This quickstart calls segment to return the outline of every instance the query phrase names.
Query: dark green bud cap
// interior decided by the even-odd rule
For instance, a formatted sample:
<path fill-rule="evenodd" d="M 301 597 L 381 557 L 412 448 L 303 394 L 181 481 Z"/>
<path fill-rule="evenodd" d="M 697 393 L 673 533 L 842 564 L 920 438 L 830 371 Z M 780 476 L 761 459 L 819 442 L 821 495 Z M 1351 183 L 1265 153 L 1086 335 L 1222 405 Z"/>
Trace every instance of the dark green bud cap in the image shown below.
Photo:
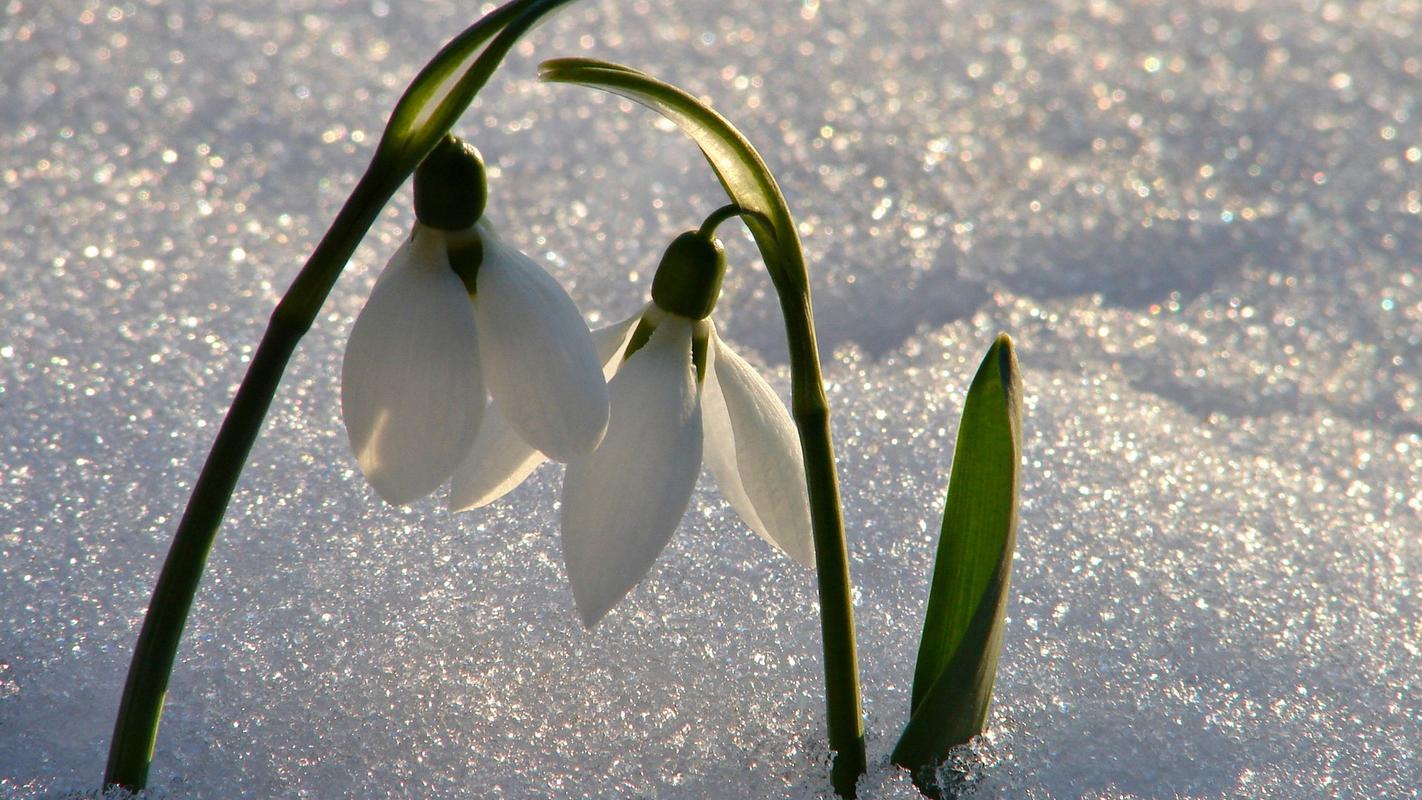
<path fill-rule="evenodd" d="M 718 239 L 692 231 L 680 235 L 673 241 L 664 254 L 654 277 L 651 293 L 653 301 L 663 310 L 694 320 L 706 318 L 710 315 L 719 297 L 726 264 L 723 246 Z"/>
<path fill-rule="evenodd" d="M 446 135 L 416 169 L 414 184 L 414 203 L 417 220 L 428 227 L 445 230 L 463 230 L 473 225 L 482 216 L 487 200 L 487 178 L 481 156 L 473 146 L 465 143 L 452 135 Z"/>

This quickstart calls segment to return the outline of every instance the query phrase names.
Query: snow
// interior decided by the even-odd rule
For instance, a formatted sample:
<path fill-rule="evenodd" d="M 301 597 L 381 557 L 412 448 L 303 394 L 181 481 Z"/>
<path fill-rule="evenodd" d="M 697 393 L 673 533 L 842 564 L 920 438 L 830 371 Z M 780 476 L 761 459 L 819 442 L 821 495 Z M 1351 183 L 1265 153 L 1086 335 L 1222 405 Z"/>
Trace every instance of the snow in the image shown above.
<path fill-rule="evenodd" d="M 519 47 L 457 129 L 486 154 L 500 229 L 559 276 L 594 325 L 625 318 L 643 302 L 658 254 L 723 200 L 693 145 L 645 110 L 582 88 L 536 83 L 539 59 L 582 54 L 625 62 L 705 95 L 759 146 L 783 185 L 807 247 L 834 420 L 854 573 L 874 799 L 917 796 L 886 758 L 903 723 L 939 508 L 964 387 L 995 332 L 1013 334 L 1025 375 L 1027 448 L 1013 597 L 989 731 L 963 766 L 979 798 L 1415 798 L 1422 762 L 1422 91 L 1422 6 L 1415 1 L 1198 0 L 672 2 L 591 0 L 562 12 Z M 426 57 L 476 13 L 468 3 L 318 2 L 9 2 L 0 21 L 0 762 L 0 796 L 30 798 L 97 790 L 127 660 L 178 513 L 271 309 L 367 163 L 384 116 Z M 684 523 L 648 579 L 594 631 L 577 623 L 556 537 L 561 466 L 550 465 L 494 507 L 451 517 L 438 497 L 404 510 L 383 505 L 359 476 L 338 416 L 339 362 L 353 316 L 413 219 L 406 189 L 372 229 L 292 363 L 229 511 L 183 644 L 155 753 L 155 797 L 813 797 L 828 792 L 813 577 L 750 533 L 704 475 Z M 747 235 L 724 225 L 731 263 L 717 326 L 784 393 L 789 380 L 777 307 Z"/>

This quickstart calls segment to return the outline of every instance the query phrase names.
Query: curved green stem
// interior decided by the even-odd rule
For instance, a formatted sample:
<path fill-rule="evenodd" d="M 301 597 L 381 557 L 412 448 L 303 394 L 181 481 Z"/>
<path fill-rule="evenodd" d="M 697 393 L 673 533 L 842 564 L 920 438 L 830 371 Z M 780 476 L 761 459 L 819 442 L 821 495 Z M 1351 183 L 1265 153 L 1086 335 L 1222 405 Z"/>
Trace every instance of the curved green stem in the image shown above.
<path fill-rule="evenodd" d="M 707 216 L 697 232 L 700 237 L 708 239 L 713 235 L 720 224 L 731 218 L 751 213 L 744 209 L 738 203 L 730 203 L 720 207 Z"/>
<path fill-rule="evenodd" d="M 361 181 L 296 282 L 275 311 L 194 488 L 159 577 L 137 642 L 119 708 L 106 769 L 105 785 L 141 790 L 146 782 L 167 687 L 182 632 L 225 509 L 288 361 L 301 337 L 306 332 L 336 276 L 399 182 L 392 183 L 372 169 Z"/>
<path fill-rule="evenodd" d="M 104 779 L 104 785 L 137 791 L 145 787 L 167 688 L 183 629 L 226 507 L 294 349 L 313 322 L 336 279 L 384 205 L 462 113 L 516 41 L 544 14 L 572 0 L 514 0 L 472 25 L 442 49 L 422 71 L 399 101 L 368 169 L 276 309 L 209 454 L 179 524 L 156 585 L 131 662 L 117 716 Z"/>
<path fill-rule="evenodd" d="M 792 411 L 803 449 L 815 548 L 824 654 L 828 738 L 835 755 L 831 776 L 836 793 L 853 798 L 857 781 L 866 768 L 850 577 L 826 395 L 823 388 L 806 267 L 797 232 L 784 197 L 761 156 L 728 121 L 684 91 L 625 66 L 587 59 L 560 59 L 543 63 L 539 73 L 545 80 L 579 84 L 614 92 L 649 106 L 680 126 L 699 146 L 753 234 L 779 297 L 787 333 L 792 379 Z"/>

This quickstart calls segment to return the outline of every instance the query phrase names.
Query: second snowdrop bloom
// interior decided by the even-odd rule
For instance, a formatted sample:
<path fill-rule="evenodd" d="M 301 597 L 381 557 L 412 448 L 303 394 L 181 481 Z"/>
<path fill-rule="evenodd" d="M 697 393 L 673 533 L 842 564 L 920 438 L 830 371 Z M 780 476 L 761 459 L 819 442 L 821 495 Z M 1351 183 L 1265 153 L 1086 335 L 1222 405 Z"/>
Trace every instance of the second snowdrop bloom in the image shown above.
<path fill-rule="evenodd" d="M 469 454 L 490 406 L 499 410 L 499 423 L 526 446 L 563 462 L 589 452 L 601 441 L 609 419 L 608 392 L 597 354 L 579 311 L 555 280 L 515 248 L 505 244 L 483 218 L 483 174 L 476 153 L 451 138 L 442 143 L 416 173 L 416 225 L 409 241 L 393 256 L 352 328 L 342 367 L 341 409 L 359 466 L 377 493 L 392 504 L 408 504 L 437 490 Z"/>
<path fill-rule="evenodd" d="M 693 232 L 677 237 L 663 258 L 653 285 L 653 301 L 632 325 L 625 355 L 610 384 L 612 413 L 605 439 L 593 452 L 569 462 L 563 490 L 561 527 L 564 559 L 580 616 L 585 625 L 593 626 L 642 579 L 668 542 L 686 510 L 704 459 L 729 503 L 752 530 L 804 565 L 812 565 L 814 556 L 803 460 L 796 430 L 786 408 L 765 380 L 718 336 L 709 315 L 719 294 L 725 259 L 719 243 L 707 234 Z"/>

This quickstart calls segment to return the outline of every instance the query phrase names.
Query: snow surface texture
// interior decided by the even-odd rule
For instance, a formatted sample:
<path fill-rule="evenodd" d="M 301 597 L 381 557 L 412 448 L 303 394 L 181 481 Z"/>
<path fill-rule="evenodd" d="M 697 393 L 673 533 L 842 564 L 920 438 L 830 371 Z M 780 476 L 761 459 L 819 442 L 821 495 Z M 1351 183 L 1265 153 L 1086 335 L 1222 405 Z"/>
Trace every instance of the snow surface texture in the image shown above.
<path fill-rule="evenodd" d="M 590 90 L 535 82 L 539 59 L 581 54 L 619 60 L 703 93 L 759 146 L 783 183 L 810 258 L 851 540 L 870 751 L 865 797 L 913 798 L 908 780 L 884 762 L 904 719 L 936 528 L 963 389 L 996 331 L 1017 338 L 1027 391 L 1025 487 L 1010 618 L 989 730 L 966 779 L 989 798 L 1415 797 L 1422 768 L 1422 270 L 1422 6 L 1416 1 L 1249 0 L 751 1 L 589 0 L 560 14 L 518 49 L 456 131 L 477 143 L 492 165 L 492 205 L 507 235 L 560 277 L 595 325 L 625 317 L 643 301 L 661 248 L 723 200 L 693 145 L 648 112 Z M 0 24 L 0 795 L 29 798 L 96 788 L 131 647 L 177 515 L 271 309 L 366 164 L 384 116 L 421 63 L 476 13 L 468 2 L 8 2 Z M 647 580 L 593 632 L 580 628 L 564 578 L 556 527 L 561 466 L 549 466 L 492 508 L 451 517 L 438 497 L 404 510 L 383 505 L 356 472 L 336 403 L 342 343 L 378 271 L 413 222 L 406 190 L 374 226 L 297 354 L 232 504 L 185 638 L 155 755 L 153 789 L 168 797 L 814 797 L 828 791 L 813 578 L 746 530 L 704 476 L 683 526 Z M 785 344 L 766 277 L 744 232 L 732 224 L 720 330 L 786 392 Z"/>

